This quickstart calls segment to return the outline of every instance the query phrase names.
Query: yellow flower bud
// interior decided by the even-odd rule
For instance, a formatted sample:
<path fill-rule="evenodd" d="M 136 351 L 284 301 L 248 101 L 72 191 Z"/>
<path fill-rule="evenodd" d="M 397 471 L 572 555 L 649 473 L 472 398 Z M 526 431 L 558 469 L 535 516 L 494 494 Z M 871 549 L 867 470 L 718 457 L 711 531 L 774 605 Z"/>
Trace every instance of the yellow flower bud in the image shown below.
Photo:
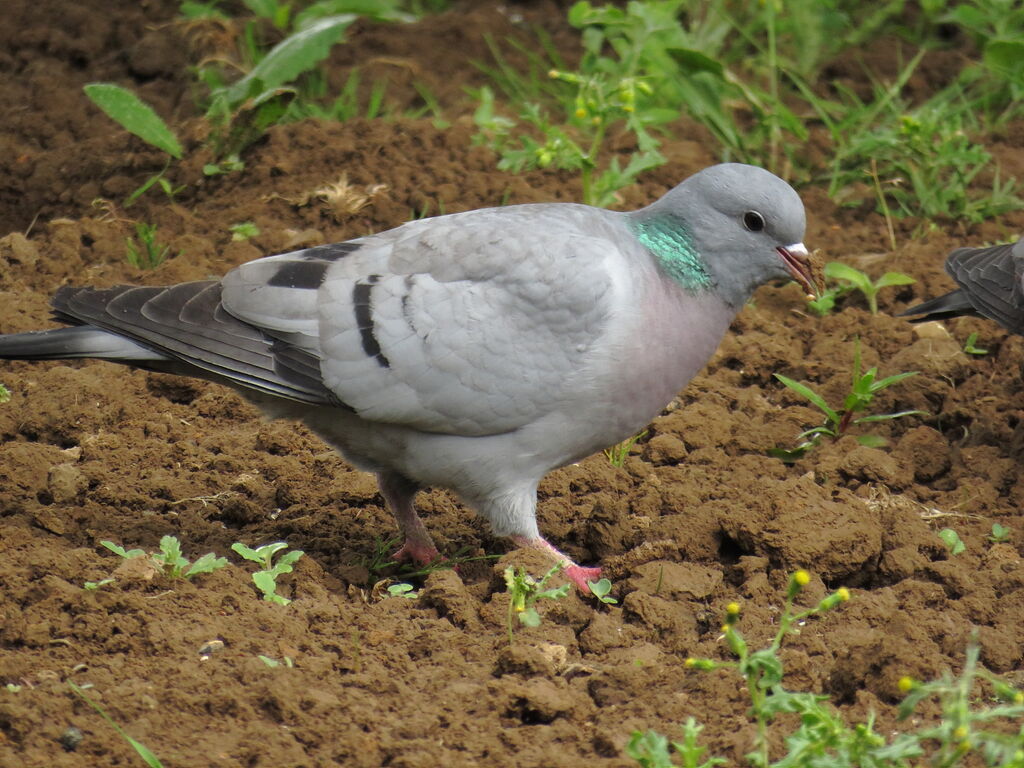
<path fill-rule="evenodd" d="M 1014 694 L 1013 699 L 1014 703 L 1019 705 L 1024 703 L 1024 692 L 1019 691 Z"/>
<path fill-rule="evenodd" d="M 694 667 L 698 661 L 694 657 L 689 657 L 685 660 L 684 665 L 685 667 L 690 668 Z"/>
<path fill-rule="evenodd" d="M 952 738 L 957 741 L 961 742 L 967 739 L 969 733 L 968 729 L 964 726 L 960 726 L 955 728 L 952 734 Z"/>
<path fill-rule="evenodd" d="M 810 574 L 806 570 L 800 569 L 793 573 L 793 580 L 802 587 L 807 585 L 811 578 Z"/>
<path fill-rule="evenodd" d="M 741 605 L 737 602 L 730 602 L 726 607 L 726 613 L 732 615 L 738 615 L 741 610 Z"/>
<path fill-rule="evenodd" d="M 916 681 L 912 678 L 908 676 L 905 676 L 900 678 L 897 684 L 899 690 L 903 693 L 908 693 L 916 687 Z"/>
<path fill-rule="evenodd" d="M 548 73 L 548 77 L 552 79 L 555 79 L 559 77 L 559 71 L 555 69 L 551 69 Z"/>
<path fill-rule="evenodd" d="M 840 601 L 845 602 L 850 599 L 850 593 L 847 587 L 841 587 L 836 590 L 836 594 L 839 598 Z"/>
<path fill-rule="evenodd" d="M 580 107 L 575 110 L 575 116 L 578 118 L 583 118 L 587 116 L 587 111 L 582 107 Z"/>

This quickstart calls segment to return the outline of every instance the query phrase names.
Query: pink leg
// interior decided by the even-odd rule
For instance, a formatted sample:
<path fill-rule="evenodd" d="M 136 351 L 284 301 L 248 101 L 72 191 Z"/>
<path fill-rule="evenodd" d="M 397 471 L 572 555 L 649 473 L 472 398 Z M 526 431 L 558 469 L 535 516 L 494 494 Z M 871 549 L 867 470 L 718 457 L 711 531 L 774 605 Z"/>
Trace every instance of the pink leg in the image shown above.
<path fill-rule="evenodd" d="M 578 565 L 558 550 L 545 539 L 541 537 L 531 538 L 520 536 L 512 536 L 511 539 L 517 546 L 538 549 L 550 555 L 556 561 L 564 564 L 564 575 L 584 594 L 590 594 L 589 581 L 597 581 L 600 577 L 601 569 L 597 567 L 583 567 Z"/>
<path fill-rule="evenodd" d="M 413 505 L 414 498 L 419 489 L 413 482 L 398 474 L 380 472 L 377 476 L 380 490 L 404 537 L 404 543 L 390 558 L 399 562 L 412 561 L 420 565 L 426 565 L 440 558 L 440 554 Z"/>

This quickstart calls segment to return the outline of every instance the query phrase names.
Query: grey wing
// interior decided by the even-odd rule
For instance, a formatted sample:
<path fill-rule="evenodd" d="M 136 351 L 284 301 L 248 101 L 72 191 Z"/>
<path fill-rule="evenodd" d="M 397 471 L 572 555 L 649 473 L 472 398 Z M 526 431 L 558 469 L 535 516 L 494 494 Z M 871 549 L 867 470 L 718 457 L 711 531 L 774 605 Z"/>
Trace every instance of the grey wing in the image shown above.
<path fill-rule="evenodd" d="M 222 286 L 216 281 L 202 281 L 163 287 L 116 286 L 108 289 L 63 287 L 55 295 L 52 302 L 54 317 L 64 322 L 98 328 L 129 339 L 156 353 L 152 356 L 89 354 L 152 369 L 219 380 L 275 396 L 311 403 L 338 404 L 337 399 L 321 382 L 318 361 L 301 350 L 286 344 L 225 312 L 220 300 Z M 47 332 L 58 335 L 69 330 Z"/>
<path fill-rule="evenodd" d="M 586 234 L 557 217 L 545 226 L 542 209 L 478 211 L 410 224 L 384 234 L 352 241 L 344 256 L 311 250 L 262 259 L 239 267 L 224 278 L 224 304 L 231 313 L 318 358 L 324 387 L 366 420 L 400 424 L 426 431 L 465 435 L 485 435 L 510 431 L 533 421 L 579 393 L 591 355 L 609 320 L 613 282 L 608 264 L 620 256 L 609 238 Z"/>
<path fill-rule="evenodd" d="M 997 322 L 1012 333 L 1024 334 L 1024 291 L 1021 286 L 1024 273 L 1024 241 L 1016 242 L 980 248 L 961 248 L 952 252 L 946 262 L 946 270 L 960 286 L 972 305 L 978 313 Z"/>

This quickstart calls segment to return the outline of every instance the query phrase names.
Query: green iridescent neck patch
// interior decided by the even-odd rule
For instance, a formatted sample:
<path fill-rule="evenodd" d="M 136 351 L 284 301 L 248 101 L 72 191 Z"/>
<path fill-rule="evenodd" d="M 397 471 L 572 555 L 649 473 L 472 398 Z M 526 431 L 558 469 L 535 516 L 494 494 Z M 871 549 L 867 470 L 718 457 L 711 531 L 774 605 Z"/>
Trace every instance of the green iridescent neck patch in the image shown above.
<path fill-rule="evenodd" d="M 648 219 L 632 220 L 630 226 L 634 234 L 642 245 L 652 252 L 665 272 L 687 290 L 693 292 L 709 288 L 712 282 L 704 261 L 693 245 L 692 240 L 684 225 L 677 218 L 667 215 L 655 215 Z"/>

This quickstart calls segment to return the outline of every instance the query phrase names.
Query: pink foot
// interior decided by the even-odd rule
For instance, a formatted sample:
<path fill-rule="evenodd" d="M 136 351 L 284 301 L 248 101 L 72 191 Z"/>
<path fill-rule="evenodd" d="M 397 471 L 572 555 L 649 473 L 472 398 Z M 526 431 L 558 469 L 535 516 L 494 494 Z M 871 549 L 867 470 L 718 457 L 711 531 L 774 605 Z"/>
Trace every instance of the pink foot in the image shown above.
<path fill-rule="evenodd" d="M 588 581 L 596 581 L 600 578 L 601 568 L 597 567 L 585 567 L 573 564 L 565 568 L 564 574 L 583 594 L 590 594 L 591 592 Z"/>
<path fill-rule="evenodd" d="M 601 569 L 597 567 L 583 567 L 578 565 L 558 550 L 542 537 L 532 538 L 521 536 L 511 536 L 512 541 L 518 546 L 538 549 L 552 556 L 557 562 L 561 562 L 564 566 L 563 573 L 584 595 L 592 594 L 587 581 L 596 581 L 600 576 Z"/>
<path fill-rule="evenodd" d="M 395 552 L 390 557 L 390 559 L 399 562 L 412 562 L 422 566 L 429 565 L 437 560 L 441 559 L 441 554 L 432 544 L 428 545 L 418 544 L 407 539 L 403 545 Z"/>

